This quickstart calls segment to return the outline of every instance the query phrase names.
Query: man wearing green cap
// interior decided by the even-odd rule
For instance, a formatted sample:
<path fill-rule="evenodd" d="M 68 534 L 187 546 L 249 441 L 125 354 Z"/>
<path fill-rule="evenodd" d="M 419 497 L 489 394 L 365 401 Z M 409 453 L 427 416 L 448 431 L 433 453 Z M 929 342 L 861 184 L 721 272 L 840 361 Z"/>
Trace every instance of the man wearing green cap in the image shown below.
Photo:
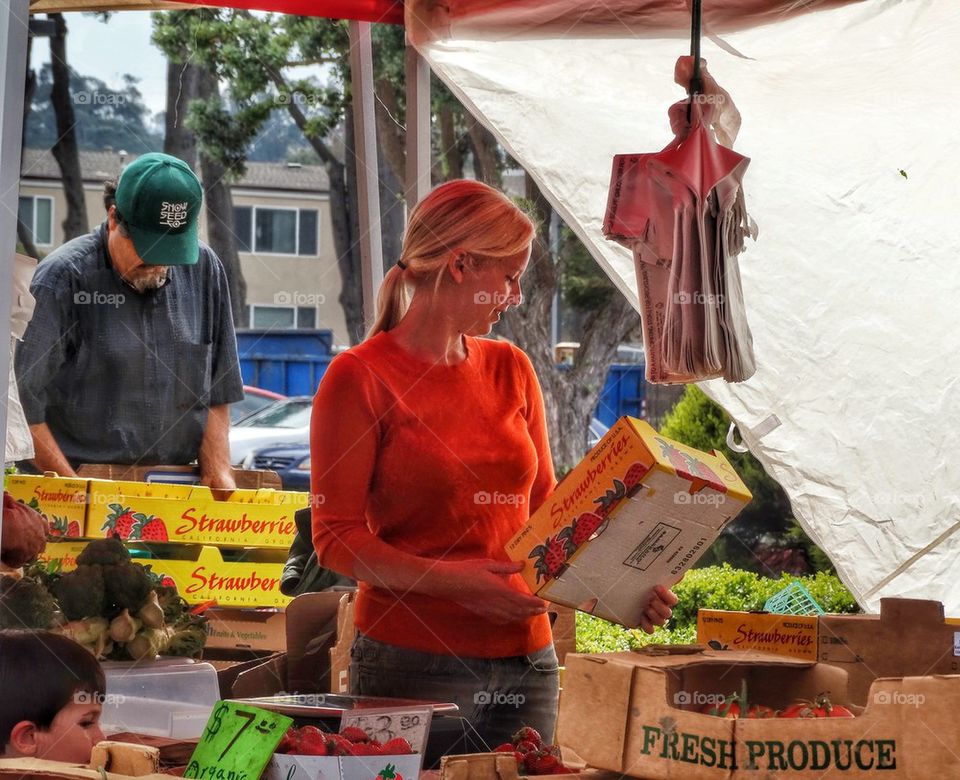
<path fill-rule="evenodd" d="M 199 463 L 202 483 L 217 487 L 233 487 L 228 446 L 229 404 L 243 397 L 227 281 L 222 265 L 212 250 L 198 241 L 198 224 L 203 195 L 201 183 L 186 163 L 168 155 L 153 153 L 142 155 L 126 167 L 117 184 L 105 184 L 106 221 L 93 232 L 66 243 L 40 263 L 30 286 L 37 307 L 16 354 L 16 372 L 23 408 L 33 438 L 36 468 L 70 476 L 81 462 L 143 465 Z"/>

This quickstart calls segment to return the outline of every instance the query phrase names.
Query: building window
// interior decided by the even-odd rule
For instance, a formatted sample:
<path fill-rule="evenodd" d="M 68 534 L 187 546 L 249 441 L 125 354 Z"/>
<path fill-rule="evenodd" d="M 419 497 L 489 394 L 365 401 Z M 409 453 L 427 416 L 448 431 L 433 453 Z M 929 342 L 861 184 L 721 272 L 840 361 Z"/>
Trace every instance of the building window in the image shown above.
<path fill-rule="evenodd" d="M 33 243 L 39 246 L 50 246 L 53 242 L 53 198 L 44 196 L 28 196 L 19 198 L 19 205 L 18 218 L 26 228 Z"/>
<path fill-rule="evenodd" d="M 316 309 L 312 307 L 303 307 L 251 304 L 250 309 L 250 328 L 255 329 L 288 330 L 299 329 L 316 329 Z"/>
<path fill-rule="evenodd" d="M 318 211 L 314 209 L 284 208 L 272 208 L 256 206 L 234 206 L 234 227 L 239 251 L 261 254 L 276 254 L 310 256 L 318 256 Z"/>

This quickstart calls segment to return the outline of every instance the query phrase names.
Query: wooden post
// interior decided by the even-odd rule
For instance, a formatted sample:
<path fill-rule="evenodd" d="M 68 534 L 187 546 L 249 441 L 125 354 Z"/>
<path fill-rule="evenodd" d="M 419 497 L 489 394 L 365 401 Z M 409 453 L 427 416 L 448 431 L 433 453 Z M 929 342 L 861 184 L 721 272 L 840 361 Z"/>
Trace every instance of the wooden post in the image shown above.
<path fill-rule="evenodd" d="M 374 93 L 371 24 L 366 22 L 349 21 L 351 79 L 359 212 L 359 220 L 364 316 L 368 326 L 375 319 L 377 294 L 383 279 L 383 259 L 380 223 L 379 182 Z"/>
<path fill-rule="evenodd" d="M 431 190 L 431 107 L 430 70 L 426 61 L 408 41 L 406 47 L 405 62 L 406 114 L 406 201 L 408 211 Z"/>

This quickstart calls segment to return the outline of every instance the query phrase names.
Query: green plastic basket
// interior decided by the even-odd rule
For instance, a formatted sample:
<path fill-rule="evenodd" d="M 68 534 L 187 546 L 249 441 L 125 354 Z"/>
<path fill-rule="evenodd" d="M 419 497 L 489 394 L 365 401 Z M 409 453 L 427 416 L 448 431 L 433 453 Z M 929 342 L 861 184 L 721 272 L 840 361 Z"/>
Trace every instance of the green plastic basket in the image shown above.
<path fill-rule="evenodd" d="M 793 581 L 792 583 L 771 597 L 765 602 L 764 609 L 768 612 L 779 614 L 804 615 L 818 615 L 825 614 L 824 610 L 802 584 L 798 581 Z"/>

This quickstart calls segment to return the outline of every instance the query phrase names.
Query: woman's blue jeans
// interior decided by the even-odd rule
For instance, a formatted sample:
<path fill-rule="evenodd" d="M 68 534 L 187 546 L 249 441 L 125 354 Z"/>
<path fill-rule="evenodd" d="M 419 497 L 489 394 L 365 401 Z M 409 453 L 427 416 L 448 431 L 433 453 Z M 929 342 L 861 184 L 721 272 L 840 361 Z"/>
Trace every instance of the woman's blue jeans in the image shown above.
<path fill-rule="evenodd" d="M 352 694 L 414 699 L 455 703 L 488 751 L 509 740 L 512 734 L 524 725 L 538 729 L 546 742 L 552 742 L 557 714 L 559 687 L 558 661 L 553 645 L 526 656 L 499 658 L 471 658 L 432 654 L 398 647 L 358 634 L 351 648 L 350 690 Z"/>

